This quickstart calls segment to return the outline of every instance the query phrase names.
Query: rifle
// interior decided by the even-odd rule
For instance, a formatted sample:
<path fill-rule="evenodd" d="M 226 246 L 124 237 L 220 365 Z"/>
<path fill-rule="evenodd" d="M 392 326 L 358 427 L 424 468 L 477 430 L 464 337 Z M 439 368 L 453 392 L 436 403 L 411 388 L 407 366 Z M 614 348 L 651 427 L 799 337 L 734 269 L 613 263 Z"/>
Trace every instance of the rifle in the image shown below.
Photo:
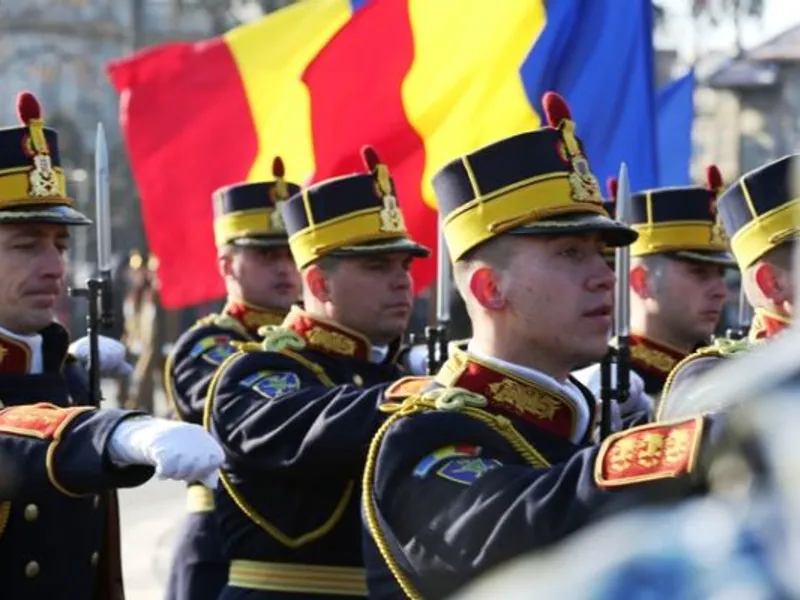
<path fill-rule="evenodd" d="M 615 248 L 615 273 L 613 341 L 600 365 L 601 375 L 601 398 L 602 402 L 601 425 L 601 438 L 607 437 L 611 432 L 611 402 L 615 401 L 619 404 L 624 404 L 629 396 L 631 362 L 630 347 L 630 291 L 629 286 L 630 250 L 628 246 Z M 624 223 L 629 215 L 631 200 L 631 191 L 627 167 L 623 161 L 621 165 L 618 180 L 617 205 L 616 219 Z M 612 384 L 611 377 L 612 365 L 616 365 L 616 383 Z"/>
<path fill-rule="evenodd" d="M 424 336 L 427 352 L 427 359 L 426 370 L 428 375 L 435 375 L 448 358 L 448 338 L 447 331 L 450 320 L 451 288 L 451 267 L 447 247 L 444 238 L 442 220 L 440 215 L 438 225 L 437 279 L 436 312 L 436 326 L 426 326 Z"/>
<path fill-rule="evenodd" d="M 102 123 L 98 123 L 96 137 L 95 166 L 96 227 L 98 276 L 89 278 L 84 288 L 72 288 L 68 290 L 70 297 L 81 297 L 86 299 L 88 303 L 86 322 L 86 329 L 89 342 L 89 404 L 98 408 L 102 398 L 100 383 L 99 337 L 101 329 L 110 329 L 113 325 L 113 294 L 111 268 L 111 236 L 108 157 L 105 134 Z"/>

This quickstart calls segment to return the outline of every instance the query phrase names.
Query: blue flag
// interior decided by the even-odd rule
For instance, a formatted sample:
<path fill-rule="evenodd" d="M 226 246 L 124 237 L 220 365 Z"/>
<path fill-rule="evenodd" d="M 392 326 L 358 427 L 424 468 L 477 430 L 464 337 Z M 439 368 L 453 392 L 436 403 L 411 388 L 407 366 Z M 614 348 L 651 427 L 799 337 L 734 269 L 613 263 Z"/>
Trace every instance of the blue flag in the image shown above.
<path fill-rule="evenodd" d="M 547 25 L 521 68 L 522 78 L 530 101 L 542 115 L 541 95 L 549 89 L 562 94 L 571 108 L 579 137 L 583 140 L 592 169 L 601 182 L 608 176 L 616 176 L 623 160 L 628 165 L 632 189 L 656 187 L 660 181 L 657 143 L 652 8 L 650 0 L 548 0 L 547 5 Z"/>
<path fill-rule="evenodd" d="M 657 115 L 658 136 L 659 182 L 660 186 L 691 185 L 690 165 L 692 156 L 692 124 L 694 117 L 694 107 L 693 100 L 696 81 L 693 69 L 686 75 L 667 84 L 659 93 L 657 99 L 658 110 Z"/>

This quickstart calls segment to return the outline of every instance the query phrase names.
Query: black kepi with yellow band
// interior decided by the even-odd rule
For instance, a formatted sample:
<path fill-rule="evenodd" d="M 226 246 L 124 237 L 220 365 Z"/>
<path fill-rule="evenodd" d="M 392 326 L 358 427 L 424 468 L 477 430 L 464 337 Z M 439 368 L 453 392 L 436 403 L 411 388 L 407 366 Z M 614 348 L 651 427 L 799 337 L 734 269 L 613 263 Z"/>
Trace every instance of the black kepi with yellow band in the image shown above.
<path fill-rule="evenodd" d="M 717 207 L 719 193 L 722 187 L 722 177 L 717 167 L 711 164 L 706 170 L 706 186 L 667 187 L 642 191 L 632 196 L 629 224 L 639 233 L 639 237 L 631 247 L 631 256 L 638 257 L 659 254 L 670 254 L 677 258 L 700 262 L 708 262 L 732 267 L 736 264 L 728 249 L 728 244 Z"/>
<path fill-rule="evenodd" d="M 427 257 L 431 251 L 412 240 L 409 236 L 389 170 L 371 147 L 364 147 L 362 154 L 368 173 L 349 175 L 326 180 L 304 189 L 282 205 L 281 209 L 293 255 L 298 268 L 302 269 L 325 256 L 361 256 L 404 251 L 415 257 Z"/>
<path fill-rule="evenodd" d="M 285 181 L 285 168 L 281 157 L 275 157 L 272 167 L 273 181 L 241 183 L 220 188 L 213 193 L 215 242 L 219 249 L 227 245 L 242 246 L 258 246 L 262 247 L 283 246 L 287 245 L 287 233 L 280 210 L 280 204 L 301 190 L 299 185 Z"/>
<path fill-rule="evenodd" d="M 719 213 L 733 253 L 742 271 L 752 265 L 768 252 L 784 243 L 796 239 L 800 230 L 800 177 L 797 170 L 800 166 L 800 154 L 783 157 L 746 174 L 721 195 L 718 204 Z"/>
<path fill-rule="evenodd" d="M 606 210 L 598 183 L 590 168 L 581 142 L 575 134 L 575 125 L 562 98 L 549 92 L 543 100 L 549 127 L 512 136 L 486 146 L 450 162 L 434 175 L 433 184 L 443 221 L 445 239 L 453 261 L 458 261 L 479 245 L 499 235 L 552 235 L 570 233 L 600 232 L 610 247 L 628 245 L 637 238 L 636 232 L 610 217 Z"/>
<path fill-rule="evenodd" d="M 67 225 L 90 225 L 91 221 L 73 207 L 75 202 L 67 195 L 65 174 L 60 161 L 57 131 L 44 127 L 43 112 L 40 104 L 34 95 L 29 92 L 21 92 L 17 98 L 17 111 L 21 126 L 0 128 L 0 223 L 31 222 L 57 223 Z"/>

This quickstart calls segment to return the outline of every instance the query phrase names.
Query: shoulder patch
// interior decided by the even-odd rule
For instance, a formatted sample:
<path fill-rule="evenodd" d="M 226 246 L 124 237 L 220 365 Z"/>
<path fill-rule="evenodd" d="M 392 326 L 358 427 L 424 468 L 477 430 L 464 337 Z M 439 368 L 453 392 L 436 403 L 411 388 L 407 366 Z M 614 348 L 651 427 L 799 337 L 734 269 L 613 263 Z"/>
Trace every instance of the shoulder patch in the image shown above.
<path fill-rule="evenodd" d="M 490 458 L 473 457 L 471 458 L 461 458 L 451 459 L 447 461 L 437 470 L 436 475 L 449 481 L 465 485 L 471 485 L 489 471 L 503 465 L 499 460 Z"/>
<path fill-rule="evenodd" d="M 300 387 L 300 379 L 295 373 L 289 372 L 278 372 L 263 370 L 248 376 L 240 381 L 240 385 L 252 390 L 269 400 L 275 399 L 285 394 L 298 390 Z"/>
<path fill-rule="evenodd" d="M 472 445 L 460 444 L 458 445 L 451 445 L 440 448 L 425 457 L 418 463 L 413 472 L 416 477 L 422 478 L 429 474 L 432 469 L 443 462 L 454 458 L 465 457 L 474 457 L 480 454 L 482 448 Z"/>
<path fill-rule="evenodd" d="M 704 420 L 700 415 L 692 418 L 663 423 L 648 424 L 613 434 L 604 441 L 595 460 L 594 480 L 597 485 L 602 488 L 618 487 L 652 480 L 678 477 L 691 473 L 694 468 L 702 435 Z"/>
<path fill-rule="evenodd" d="M 411 396 L 421 394 L 435 379 L 431 376 L 408 376 L 400 379 L 389 386 L 385 392 L 384 397 L 388 400 L 395 401 L 402 400 Z"/>
<path fill-rule="evenodd" d="M 238 351 L 232 344 L 232 338 L 227 335 L 220 334 L 206 337 L 197 342 L 192 348 L 189 354 L 191 358 L 197 358 L 199 357 L 213 365 L 218 366 L 227 358 Z"/>
<path fill-rule="evenodd" d="M 32 405 L 13 407 L 0 411 L 0 432 L 15 434 L 43 439 L 52 439 L 58 436 L 74 418 L 83 413 L 94 409 L 90 407 L 61 408 L 49 403 L 39 403 Z"/>

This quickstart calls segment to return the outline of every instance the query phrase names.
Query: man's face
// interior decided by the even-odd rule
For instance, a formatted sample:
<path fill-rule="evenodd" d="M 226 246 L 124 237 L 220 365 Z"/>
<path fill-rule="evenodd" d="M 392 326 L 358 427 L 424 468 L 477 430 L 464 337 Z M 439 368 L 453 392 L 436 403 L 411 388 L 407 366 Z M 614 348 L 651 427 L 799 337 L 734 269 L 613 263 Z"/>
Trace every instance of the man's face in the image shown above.
<path fill-rule="evenodd" d="M 328 295 L 327 308 L 332 319 L 365 335 L 376 344 L 387 344 L 403 334 L 410 318 L 413 302 L 412 282 L 409 270 L 413 258 L 407 253 L 392 253 L 366 257 L 341 259 L 333 271 L 325 274 Z"/>
<path fill-rule="evenodd" d="M 606 353 L 611 324 L 614 275 L 603 256 L 604 244 L 596 233 L 591 235 L 526 237 L 518 239 L 515 252 L 501 278 L 501 286 L 506 305 L 506 335 L 523 336 L 525 343 L 537 346 L 541 352 L 546 352 L 557 362 L 571 368 L 598 360 Z"/>
<path fill-rule="evenodd" d="M 65 275 L 65 255 L 70 239 L 65 225 L 47 224 L 1 224 L 0 229 L 0 325 L 13 332 L 27 335 L 39 331 L 54 320 L 57 301 L 62 293 Z"/>
<path fill-rule="evenodd" d="M 289 249 L 285 246 L 276 248 L 242 247 L 233 252 L 230 258 L 230 267 L 231 275 L 239 284 L 244 301 L 263 307 L 286 312 L 299 299 L 301 287 L 301 279 Z"/>
<path fill-rule="evenodd" d="M 683 340 L 690 344 L 700 342 L 708 338 L 714 331 L 721 316 L 723 305 L 727 297 L 727 289 L 724 279 L 724 267 L 713 264 L 668 258 L 662 264 L 661 272 L 649 277 L 649 287 L 652 297 L 646 300 L 648 311 L 657 312 L 662 321 L 662 327 L 672 334 L 673 339 Z"/>

